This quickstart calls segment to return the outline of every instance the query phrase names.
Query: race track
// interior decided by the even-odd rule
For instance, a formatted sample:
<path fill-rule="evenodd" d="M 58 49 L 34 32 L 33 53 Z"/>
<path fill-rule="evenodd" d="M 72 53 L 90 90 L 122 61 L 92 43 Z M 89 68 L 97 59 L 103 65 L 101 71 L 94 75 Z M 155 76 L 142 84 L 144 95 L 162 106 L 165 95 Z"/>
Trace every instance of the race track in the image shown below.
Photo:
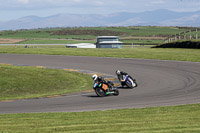
<path fill-rule="evenodd" d="M 61 97 L 36 99 L 20 100 L 4 102 L 0 102 L 0 114 L 11 113 L 25 113 L 48 112 L 78 112 L 83 111 L 106 110 L 111 109 L 134 108 L 160 106 L 177 105 L 195 103 L 200 103 L 200 63 L 185 62 L 165 61 L 153 60 L 131 59 L 110 58 L 90 57 L 61 56 L 39 55 L 24 55 L 4 54 L 0 54 L 0 63 L 5 63 L 9 64 L 39 66 L 69 68 L 87 70 L 103 73 L 115 75 L 115 70 L 119 69 L 127 72 L 135 78 L 136 78 L 138 83 L 138 87 L 134 89 L 120 89 L 120 96 L 111 96 L 102 98 L 96 97 L 95 92 L 87 93 L 75 94 Z M 91 88 L 87 88 L 92 90 L 92 85 Z"/>

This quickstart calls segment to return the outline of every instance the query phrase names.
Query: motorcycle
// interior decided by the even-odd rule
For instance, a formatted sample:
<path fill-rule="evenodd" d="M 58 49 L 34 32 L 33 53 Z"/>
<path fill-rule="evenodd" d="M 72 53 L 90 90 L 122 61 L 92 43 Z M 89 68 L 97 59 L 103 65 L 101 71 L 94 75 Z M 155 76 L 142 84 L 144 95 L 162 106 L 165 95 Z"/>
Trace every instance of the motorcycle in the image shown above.
<path fill-rule="evenodd" d="M 131 77 L 132 76 L 127 75 L 123 75 L 120 81 L 122 86 L 126 85 L 126 86 L 130 88 L 134 88 L 138 86 L 137 85 L 136 80 Z"/>
<path fill-rule="evenodd" d="M 102 97 L 110 95 L 118 96 L 119 95 L 119 91 L 117 90 L 118 89 L 113 87 L 114 84 L 110 81 L 107 82 L 112 85 L 111 86 L 110 88 L 107 84 L 99 82 L 94 83 L 93 88 L 94 89 L 96 94 L 98 95 L 96 96 Z"/>

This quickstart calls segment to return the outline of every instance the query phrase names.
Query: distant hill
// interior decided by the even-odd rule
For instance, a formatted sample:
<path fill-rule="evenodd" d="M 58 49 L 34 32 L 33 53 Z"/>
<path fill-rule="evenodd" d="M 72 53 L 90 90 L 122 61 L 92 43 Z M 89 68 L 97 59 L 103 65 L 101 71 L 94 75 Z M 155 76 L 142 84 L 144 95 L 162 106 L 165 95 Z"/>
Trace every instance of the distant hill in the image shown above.
<path fill-rule="evenodd" d="M 194 12 L 176 12 L 168 10 L 162 10 L 149 11 L 138 13 L 132 13 L 124 12 L 109 14 L 66 14 L 66 13 L 45 17 L 32 16 L 28 16 L 14 20 L 9 21 L 5 22 L 0 22 L 0 30 L 6 30 L 27 29 L 39 28 L 56 27 L 67 27 L 84 26 L 88 27 L 105 26 L 147 26 L 187 26 L 200 27 L 200 11 Z"/>

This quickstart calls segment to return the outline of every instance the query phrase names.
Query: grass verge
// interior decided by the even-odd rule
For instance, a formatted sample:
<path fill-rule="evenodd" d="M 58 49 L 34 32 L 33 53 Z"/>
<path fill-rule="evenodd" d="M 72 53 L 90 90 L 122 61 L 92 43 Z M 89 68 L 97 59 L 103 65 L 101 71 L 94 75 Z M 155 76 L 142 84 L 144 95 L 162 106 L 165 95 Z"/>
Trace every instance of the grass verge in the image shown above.
<path fill-rule="evenodd" d="M 75 72 L 70 72 L 62 70 L 50 69 L 42 68 L 30 67 L 14 66 L 0 65 L 0 100 L 20 99 L 31 98 L 43 97 L 48 96 L 64 94 L 75 92 L 79 92 L 91 88 L 92 84 L 91 78 L 87 75 Z"/>
<path fill-rule="evenodd" d="M 63 39 L 57 40 L 59 39 L 55 40 L 51 39 L 52 40 L 48 39 L 50 40 L 46 39 L 28 39 L 28 40 L 17 43 L 18 44 L 68 44 L 83 43 L 95 43 L 95 41 L 93 40 L 61 40 Z"/>
<path fill-rule="evenodd" d="M 126 47 L 121 49 L 80 49 L 66 48 L 63 46 L 53 47 L 52 45 L 51 47 L 47 46 L 41 47 L 43 46 L 39 46 L 39 48 L 25 48 L 22 46 L 0 46 L 0 53 L 21 54 L 38 54 L 55 55 L 59 55 L 80 56 L 90 56 L 105 57 L 109 57 L 130 58 L 149 59 L 170 60 L 183 61 L 200 62 L 200 49 L 186 49 L 176 48 L 172 49 L 168 48 L 158 48 L 140 47 L 136 47 L 130 48 Z"/>
<path fill-rule="evenodd" d="M 0 123 L 0 132 L 10 132 L 17 133 L 26 132 L 31 133 L 40 132 L 44 133 L 55 132 L 85 132 L 89 133 L 96 132 L 102 133 L 107 132 L 124 132 L 151 133 L 155 132 L 164 133 L 172 133 L 170 132 L 179 133 L 183 133 L 200 132 L 200 115 L 199 117 L 200 109 L 200 104 L 193 104 L 195 105 L 190 105 L 167 107 L 158 107 L 138 109 L 125 109 L 121 110 L 99 111 L 90 112 L 70 113 L 48 113 L 26 114 L 8 114 L 0 115 L 1 120 Z"/>

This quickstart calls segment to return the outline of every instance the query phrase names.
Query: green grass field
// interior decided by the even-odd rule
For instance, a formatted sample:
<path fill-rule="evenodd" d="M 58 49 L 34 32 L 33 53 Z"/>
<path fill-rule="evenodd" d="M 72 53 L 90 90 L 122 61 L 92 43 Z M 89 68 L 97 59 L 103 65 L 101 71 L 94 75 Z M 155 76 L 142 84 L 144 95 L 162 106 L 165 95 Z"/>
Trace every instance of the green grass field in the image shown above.
<path fill-rule="evenodd" d="M 15 43 L 18 44 L 69 44 L 84 43 L 94 43 L 92 44 L 96 43 L 96 40 L 71 40 L 55 39 L 57 40 L 53 39 L 29 39 L 21 42 Z M 127 40 L 126 39 L 121 41 L 126 44 L 130 44 L 129 45 L 133 43 L 134 44 L 142 44 L 155 45 L 163 43 L 163 40 L 144 40 L 146 39 L 142 40 L 137 39 Z"/>
<path fill-rule="evenodd" d="M 70 72 L 62 70 L 48 69 L 44 68 L 28 67 L 16 66 L 0 65 L 0 100 L 20 99 L 31 98 L 35 98 L 48 96 L 64 94 L 75 92 L 78 92 L 91 89 L 93 83 L 90 76 L 83 74 L 74 72 Z"/>
<path fill-rule="evenodd" d="M 88 42 L 93 43 L 96 41 L 96 37 L 98 36 L 115 35 L 120 36 L 120 39 L 122 39 L 124 43 L 149 44 L 159 44 L 163 42 L 163 39 L 156 38 L 159 37 L 168 37 L 166 36 L 177 34 L 181 32 L 187 31 L 188 29 L 181 28 L 175 27 L 155 27 L 151 26 L 141 27 L 135 27 L 129 26 L 131 27 L 89 27 L 75 28 L 45 29 L 22 30 L 12 31 L 1 31 L 0 34 L 0 38 L 10 38 L 21 39 L 25 39 L 25 41 L 19 43 L 26 44 L 38 44 L 40 43 L 45 44 L 49 43 L 51 44 L 56 43 L 54 44 L 62 43 L 66 44 L 67 43 Z M 134 37 L 154 37 L 151 39 L 141 39 L 143 40 L 132 38 Z M 61 39 L 73 39 L 75 40 L 68 41 L 64 41 Z M 74 31 L 70 34 L 66 34 L 64 33 L 68 31 Z M 113 33 L 114 34 L 109 34 L 109 32 Z M 81 31 L 86 31 L 84 32 L 79 32 Z M 125 39 L 128 37 L 130 39 Z M 53 40 L 53 39 L 57 39 L 58 40 Z"/>
<path fill-rule="evenodd" d="M 95 43 L 95 41 L 93 40 L 70 40 L 56 39 L 57 40 L 53 39 L 28 39 L 28 40 L 17 43 L 18 44 L 69 44 L 84 43 Z"/>
<path fill-rule="evenodd" d="M 163 43 L 163 40 L 144 40 L 146 39 L 142 40 L 137 39 L 133 40 L 135 39 L 131 40 L 124 40 L 122 41 L 123 43 L 131 45 L 132 43 L 135 44 L 147 44 L 152 45 L 150 44 L 155 45 Z"/>
<path fill-rule="evenodd" d="M 92 35 L 92 32 L 91 35 L 52 35 L 52 33 L 57 31 L 76 30 L 96 30 L 105 31 L 105 35 L 106 34 L 106 30 L 111 31 L 122 32 L 122 35 L 120 36 L 139 36 L 137 37 L 146 36 L 146 37 L 153 36 L 166 36 L 176 34 L 180 32 L 186 31 L 186 29 L 181 29 L 174 27 L 152 27 L 149 26 L 145 27 L 102 27 L 78 28 L 72 28 L 54 29 L 45 29 L 27 30 L 9 31 L 1 31 L 0 34 L 0 38 L 41 38 L 48 38 L 67 39 L 71 39 L 75 38 L 86 39 L 96 38 L 96 35 Z"/>
<path fill-rule="evenodd" d="M 200 133 L 200 104 L 193 104 L 195 105 L 190 105 L 167 107 L 159 107 L 136 109 L 110 110 L 111 111 L 100 111 L 73 113 L 47 113 L 25 114 L 10 114 L 0 115 L 0 132 L 3 133 L 47 133 L 54 132 L 59 133 L 63 132 L 68 133 L 75 133 L 79 132 L 84 133 L 92 133 L 96 132 L 101 133 L 116 132 L 120 133 L 124 132 L 137 133 Z"/>
<path fill-rule="evenodd" d="M 31 48 L 25 48 L 22 46 L 0 46 L 0 53 L 22 54 L 40 54 L 55 55 L 59 55 L 80 56 L 88 56 L 109 57 L 130 58 L 149 59 L 168 60 L 185 61 L 200 62 L 200 49 L 181 49 L 175 48 L 176 49 L 164 48 L 158 48 L 142 47 L 134 46 L 133 48 L 129 48 L 126 46 L 125 48 L 119 49 L 83 49 L 65 48 L 65 46 L 28 46 Z"/>

